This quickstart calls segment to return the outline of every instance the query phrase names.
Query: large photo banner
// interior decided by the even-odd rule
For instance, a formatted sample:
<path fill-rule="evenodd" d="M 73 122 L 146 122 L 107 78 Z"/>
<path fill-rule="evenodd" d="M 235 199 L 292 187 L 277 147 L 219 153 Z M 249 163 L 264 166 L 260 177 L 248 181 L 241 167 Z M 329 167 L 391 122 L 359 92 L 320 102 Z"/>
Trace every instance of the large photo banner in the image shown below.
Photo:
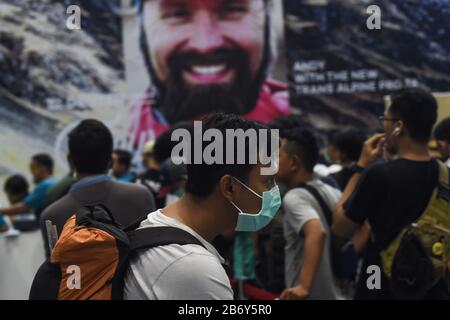
<path fill-rule="evenodd" d="M 163 132 L 180 123 L 197 119 L 208 113 L 219 111 L 236 113 L 258 121 L 266 122 L 290 112 L 284 45 L 284 27 L 282 1 L 250 0 L 178 0 L 0 0 L 0 186 L 11 174 L 20 173 L 30 178 L 29 163 L 31 156 L 38 153 L 49 153 L 56 161 L 56 178 L 68 173 L 66 135 L 83 119 L 95 118 L 104 122 L 114 133 L 115 147 L 135 152 L 135 165 L 140 163 L 139 155 L 145 143 L 156 138 Z M 79 9 L 80 28 L 70 29 L 67 25 L 74 6 Z"/>
<path fill-rule="evenodd" d="M 450 92 L 450 0 L 391 0 L 373 1 L 351 0 L 284 0 L 286 28 L 286 41 L 288 58 L 292 108 L 301 111 L 316 126 L 323 129 L 328 129 L 340 126 L 354 126 L 372 129 L 378 128 L 377 117 L 383 114 L 386 102 L 386 95 L 406 87 L 423 86 L 436 94 L 440 103 L 440 115 L 449 115 L 450 105 L 445 93 Z"/>
<path fill-rule="evenodd" d="M 128 95 L 132 101 L 130 113 L 130 129 L 132 147 L 139 149 L 145 141 L 153 139 L 166 130 L 180 123 L 193 120 L 212 112 L 230 112 L 245 116 L 250 119 L 265 122 L 289 113 L 288 87 L 286 81 L 283 41 L 284 27 L 281 1 L 253 0 L 210 0 L 206 1 L 192 0 L 152 0 L 142 1 L 123 0 L 123 6 L 130 8 L 123 18 L 125 63 Z M 137 12 L 131 9 L 137 6 Z"/>

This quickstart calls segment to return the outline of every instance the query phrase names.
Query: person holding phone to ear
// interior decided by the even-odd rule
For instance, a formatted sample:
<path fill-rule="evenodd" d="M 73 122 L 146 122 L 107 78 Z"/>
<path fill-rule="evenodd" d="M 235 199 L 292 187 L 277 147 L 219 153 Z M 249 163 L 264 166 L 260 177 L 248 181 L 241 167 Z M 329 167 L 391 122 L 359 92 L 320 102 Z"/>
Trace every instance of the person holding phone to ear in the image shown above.
<path fill-rule="evenodd" d="M 430 155 L 427 145 L 437 118 L 437 103 L 432 94 L 421 89 L 406 89 L 392 96 L 392 104 L 380 119 L 384 128 L 384 134 L 376 134 L 365 142 L 359 161 L 338 205 L 334 215 L 333 231 L 340 237 L 350 237 L 362 224 L 369 223 L 371 230 L 371 236 L 367 248 L 355 298 L 360 299 L 395 299 L 388 279 L 383 271 L 380 254 L 406 226 L 416 221 L 422 214 L 430 201 L 433 190 L 438 186 L 439 164 Z M 381 270 L 381 285 L 379 290 L 370 290 L 367 285 L 367 279 L 371 274 L 367 272 L 369 266 L 379 266 Z M 445 284 L 439 283 L 426 293 L 425 298 L 440 299 L 446 292 Z M 384 163 L 374 164 L 375 160 L 382 156 L 384 151 L 392 159 Z"/>

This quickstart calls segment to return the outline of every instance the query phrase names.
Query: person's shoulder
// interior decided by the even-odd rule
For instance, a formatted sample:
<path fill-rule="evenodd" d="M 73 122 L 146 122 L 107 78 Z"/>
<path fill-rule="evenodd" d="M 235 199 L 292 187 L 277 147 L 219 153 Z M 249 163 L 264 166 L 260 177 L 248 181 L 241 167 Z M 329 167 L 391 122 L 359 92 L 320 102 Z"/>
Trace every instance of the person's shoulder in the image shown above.
<path fill-rule="evenodd" d="M 207 250 L 197 245 L 186 245 L 182 246 L 178 245 L 171 245 L 171 250 L 178 252 L 173 256 L 173 260 L 164 271 L 165 276 L 184 278 L 180 281 L 193 281 L 195 282 L 202 279 L 207 280 L 207 279 L 216 278 L 224 280 L 227 278 L 224 268 L 223 268 L 219 259 Z M 186 277 L 186 270 L 189 270 L 189 277 Z"/>
<path fill-rule="evenodd" d="M 220 261 L 217 257 L 203 247 L 198 245 L 190 244 L 185 245 L 173 244 L 142 250 L 139 254 L 140 260 L 139 264 L 145 261 L 151 264 L 157 263 L 161 274 L 169 275 L 175 277 L 179 276 L 184 277 L 186 270 L 190 270 L 190 276 L 200 275 L 205 276 L 212 273 L 216 275 L 217 269 L 222 269 Z"/>
<path fill-rule="evenodd" d="M 198 269 L 205 271 L 214 271 L 217 266 L 221 266 L 220 260 L 213 254 L 204 248 L 198 245 L 190 245 L 174 245 L 182 249 L 183 257 L 176 261 L 183 265 L 189 265 L 193 266 L 194 265 L 198 266 L 197 270 Z"/>
<path fill-rule="evenodd" d="M 371 165 L 364 170 L 362 174 L 363 179 L 377 182 L 382 182 L 391 179 L 395 177 L 397 172 L 398 172 L 398 168 L 402 166 L 401 162 L 398 160 L 386 161 L 382 160 Z"/>
<path fill-rule="evenodd" d="M 73 210 L 76 205 L 70 194 L 67 194 L 61 198 L 50 205 L 43 211 L 41 215 L 41 219 L 42 221 L 49 220 L 53 220 L 56 216 L 61 215 L 61 212 L 67 213 L 71 210 Z"/>
<path fill-rule="evenodd" d="M 304 188 L 297 187 L 290 190 L 286 193 L 284 197 L 282 202 L 284 211 L 287 216 L 292 215 L 299 216 L 308 216 L 311 212 L 307 208 L 313 209 L 314 205 L 314 199 L 312 195 Z"/>
<path fill-rule="evenodd" d="M 327 195 L 330 195 L 334 197 L 338 197 L 338 198 L 342 196 L 342 191 L 332 186 L 327 184 L 322 181 L 318 180 L 317 183 L 318 188 L 324 193 Z"/>
<path fill-rule="evenodd" d="M 149 193 L 148 189 L 144 186 L 136 183 L 130 183 L 114 181 L 110 181 L 111 189 L 121 193 L 125 192 L 127 195 L 131 194 L 135 194 L 139 195 L 143 194 L 147 194 Z"/>
<path fill-rule="evenodd" d="M 45 191 L 51 187 L 56 183 L 56 181 L 52 179 L 48 179 L 43 181 L 42 181 L 37 184 L 33 190 L 33 192 L 41 192 Z"/>
<path fill-rule="evenodd" d="M 286 193 L 283 199 L 284 202 L 290 202 L 305 201 L 309 199 L 310 198 L 308 192 L 305 188 L 297 187 L 295 187 L 286 192 Z"/>
<path fill-rule="evenodd" d="M 192 251 L 190 253 L 174 260 L 156 275 L 155 282 L 152 283 L 152 289 L 156 296 L 162 299 L 177 300 L 184 300 L 188 299 L 199 300 L 214 300 L 218 299 L 233 300 L 233 294 L 228 276 L 218 260 L 213 256 L 206 253 L 205 254 Z"/>

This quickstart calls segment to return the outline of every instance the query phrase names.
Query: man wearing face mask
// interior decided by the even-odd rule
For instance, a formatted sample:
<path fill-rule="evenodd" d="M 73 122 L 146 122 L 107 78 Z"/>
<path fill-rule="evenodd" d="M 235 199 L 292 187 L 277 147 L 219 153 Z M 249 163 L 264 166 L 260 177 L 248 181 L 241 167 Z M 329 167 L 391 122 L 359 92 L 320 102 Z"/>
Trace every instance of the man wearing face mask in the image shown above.
<path fill-rule="evenodd" d="M 141 228 L 161 227 L 162 226 L 179 228 L 189 233 L 198 240 L 200 245 L 188 244 L 183 246 L 171 244 L 143 251 L 130 261 L 130 267 L 125 278 L 124 299 L 139 300 L 143 299 L 158 300 L 209 300 L 213 299 L 232 300 L 233 294 L 229 280 L 222 265 L 223 260 L 210 242 L 219 235 L 234 229 L 238 231 L 253 232 L 265 227 L 273 218 L 281 205 L 280 194 L 273 175 L 262 175 L 262 164 L 248 164 L 249 154 L 253 148 L 249 148 L 249 142 L 246 138 L 245 147 L 246 164 L 237 164 L 237 152 L 235 152 L 234 164 L 187 164 L 188 180 L 184 195 L 176 202 L 162 209 L 152 213 L 141 224 Z M 232 115 L 214 114 L 203 119 L 203 130 L 217 129 L 225 136 L 226 129 L 258 130 L 267 128 L 255 122 L 248 121 L 238 116 Z M 252 150 L 258 153 L 262 150 Z M 223 143 L 224 153 L 226 147 Z"/>
<path fill-rule="evenodd" d="M 384 134 L 377 134 L 366 141 L 357 166 L 354 170 L 354 174 L 348 184 L 341 199 L 338 204 L 333 225 L 333 230 L 338 236 L 347 237 L 353 234 L 356 229 L 367 221 L 370 225 L 372 234 L 367 249 L 356 294 L 356 299 L 394 299 L 393 292 L 382 267 L 380 254 L 397 236 L 406 226 L 416 221 L 422 214 L 430 201 L 432 193 L 438 184 L 438 163 L 431 158 L 427 146 L 432 130 L 437 118 L 437 102 L 431 94 L 421 89 L 406 89 L 392 96 L 392 104 L 381 119 L 384 125 Z M 369 290 L 366 279 L 371 275 L 367 268 L 372 265 L 379 266 L 382 273 L 381 278 L 381 287 L 377 290 Z M 392 160 L 386 163 L 371 165 L 375 160 L 383 154 L 383 147 Z M 430 290 L 425 298 L 436 298 L 440 293 L 440 284 Z"/>

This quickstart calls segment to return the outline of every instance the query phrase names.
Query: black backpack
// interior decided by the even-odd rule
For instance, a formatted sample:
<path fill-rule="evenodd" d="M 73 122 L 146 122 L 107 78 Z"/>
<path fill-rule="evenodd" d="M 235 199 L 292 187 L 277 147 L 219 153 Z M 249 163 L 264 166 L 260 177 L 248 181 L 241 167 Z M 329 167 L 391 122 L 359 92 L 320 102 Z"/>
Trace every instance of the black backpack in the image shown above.
<path fill-rule="evenodd" d="M 49 259 L 42 265 L 35 276 L 29 296 L 30 300 L 123 300 L 124 279 L 131 258 L 140 250 L 173 244 L 185 245 L 192 244 L 203 246 L 199 240 L 186 231 L 173 227 L 152 227 L 137 229 L 147 216 L 143 217 L 126 228 L 122 228 L 115 220 L 108 209 L 102 205 L 96 205 L 81 208 L 67 221 Z M 74 276 L 77 271 L 80 277 L 78 283 Z"/>
<path fill-rule="evenodd" d="M 333 222 L 333 213 L 319 192 L 313 186 L 306 184 L 301 184 L 299 187 L 306 190 L 316 199 L 322 210 L 330 230 L 330 252 L 331 264 L 334 276 L 339 280 L 348 281 L 352 281 L 356 278 L 357 272 L 357 256 L 352 242 L 347 239 L 344 239 L 335 235 L 331 230 Z"/>

